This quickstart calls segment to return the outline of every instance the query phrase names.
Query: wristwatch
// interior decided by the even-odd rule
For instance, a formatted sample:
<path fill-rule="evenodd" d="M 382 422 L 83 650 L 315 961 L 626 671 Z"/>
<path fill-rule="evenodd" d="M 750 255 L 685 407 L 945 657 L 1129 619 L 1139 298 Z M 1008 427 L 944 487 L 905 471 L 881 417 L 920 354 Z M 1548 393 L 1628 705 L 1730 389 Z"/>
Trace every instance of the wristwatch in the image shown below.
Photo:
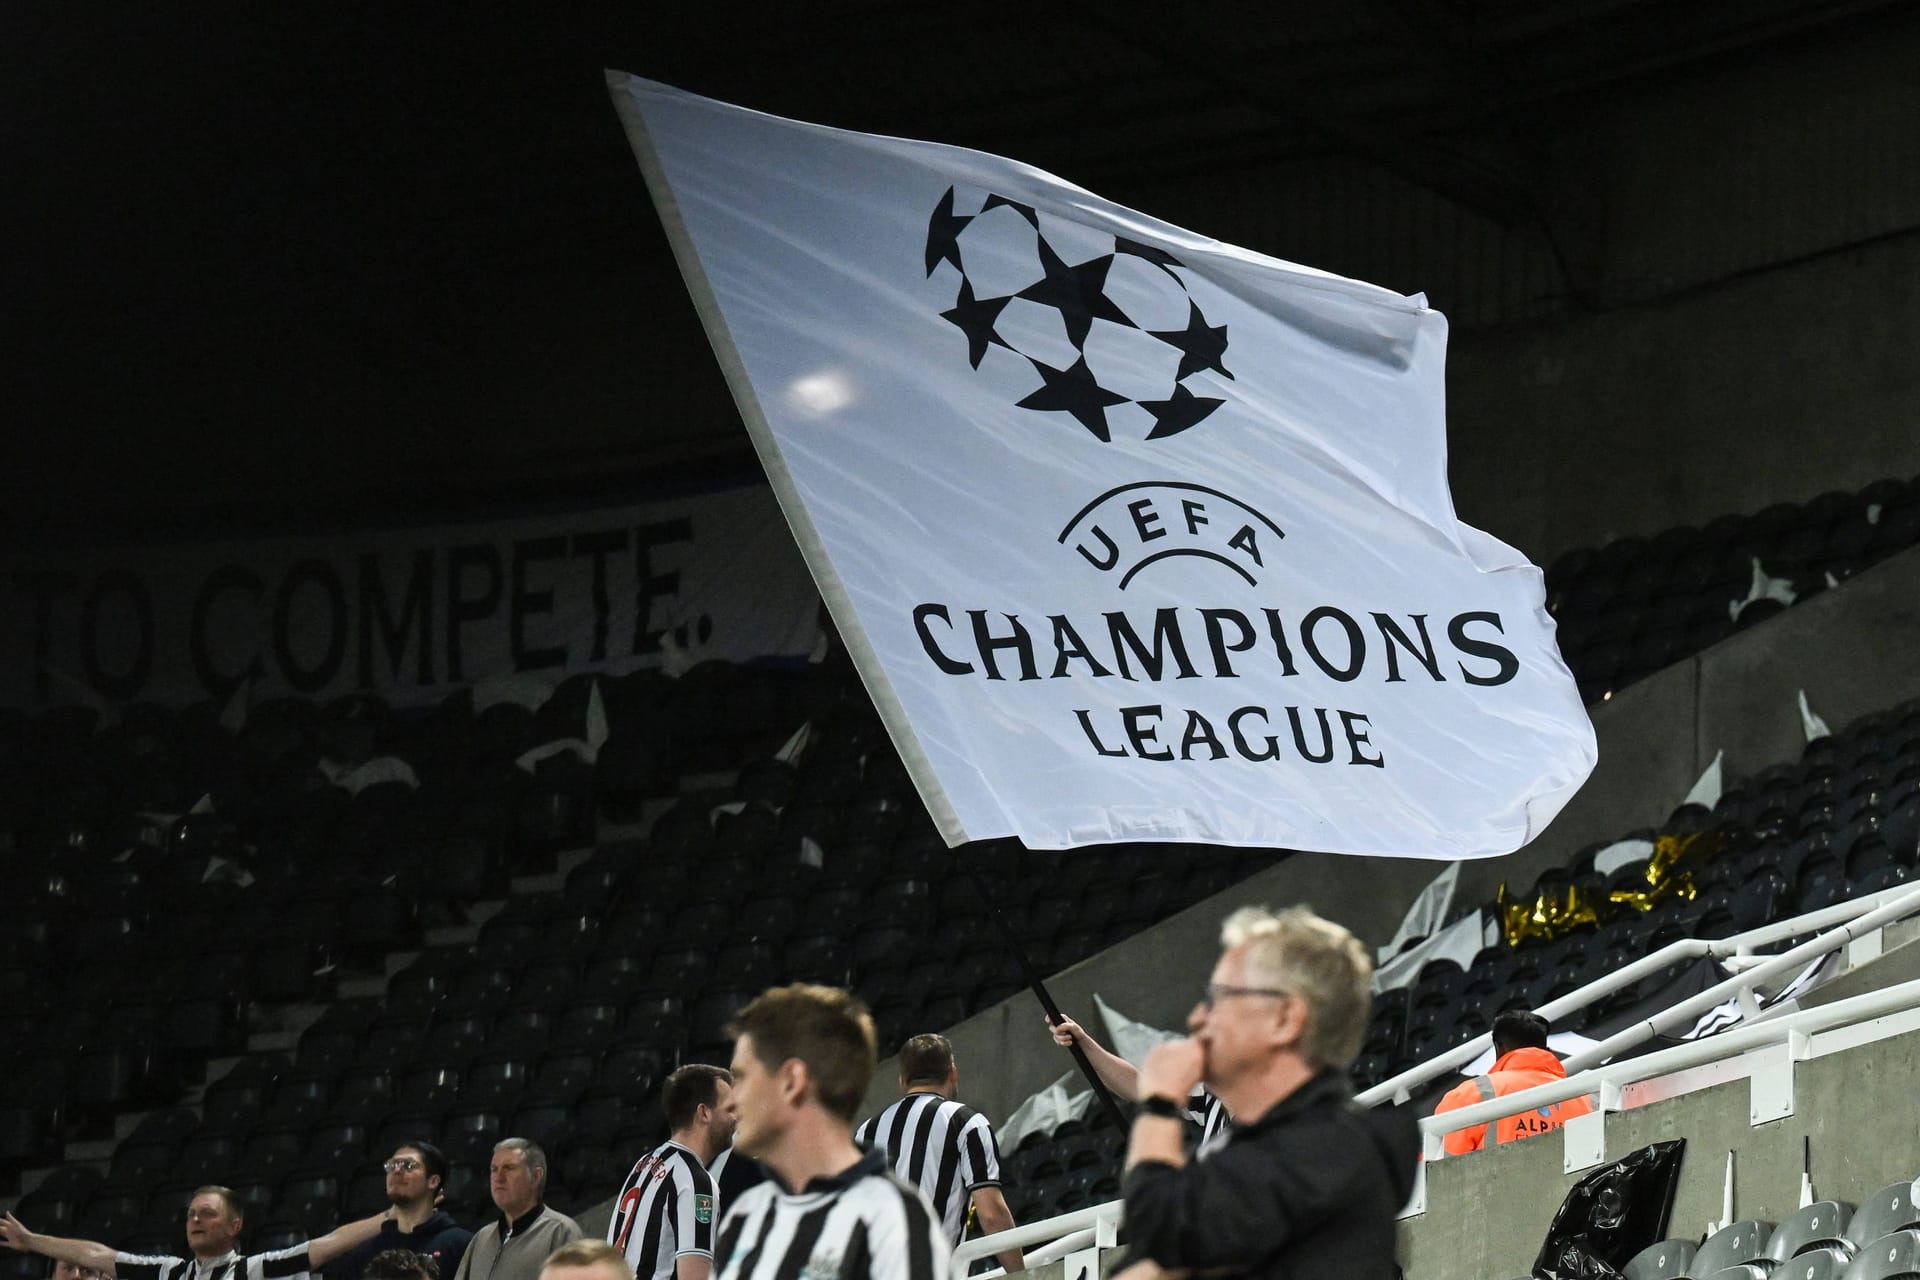
<path fill-rule="evenodd" d="M 1142 1099 L 1139 1105 L 1141 1114 L 1170 1119 L 1181 1119 L 1185 1112 L 1183 1104 L 1165 1096 L 1156 1094 Z"/>

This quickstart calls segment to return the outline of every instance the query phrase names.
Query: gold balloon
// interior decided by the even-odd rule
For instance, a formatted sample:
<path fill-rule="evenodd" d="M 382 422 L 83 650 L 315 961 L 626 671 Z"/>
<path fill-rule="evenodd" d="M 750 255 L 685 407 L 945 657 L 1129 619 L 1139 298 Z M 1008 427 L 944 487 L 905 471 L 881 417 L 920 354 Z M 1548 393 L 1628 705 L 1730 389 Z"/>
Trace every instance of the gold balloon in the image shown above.
<path fill-rule="evenodd" d="M 1603 894 L 1579 885 L 1570 885 L 1558 893 L 1542 891 L 1532 903 L 1511 898 L 1504 882 L 1498 887 L 1494 911 L 1507 946 L 1516 947 L 1528 939 L 1555 940 L 1585 925 L 1598 925 L 1627 907 L 1643 914 L 1668 897 L 1691 902 L 1698 894 L 1693 871 L 1719 853 L 1723 845 L 1717 831 L 1658 836 L 1644 872 L 1645 887 L 1622 887 Z"/>

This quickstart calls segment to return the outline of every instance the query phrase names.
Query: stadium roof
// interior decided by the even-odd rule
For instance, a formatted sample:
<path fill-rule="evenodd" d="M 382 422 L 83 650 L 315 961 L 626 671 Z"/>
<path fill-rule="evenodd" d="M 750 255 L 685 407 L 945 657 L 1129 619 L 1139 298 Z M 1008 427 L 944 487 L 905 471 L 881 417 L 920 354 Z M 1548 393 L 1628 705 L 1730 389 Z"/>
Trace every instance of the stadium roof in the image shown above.
<path fill-rule="evenodd" d="M 1009 153 L 1123 200 L 1129 186 L 1298 157 L 1343 154 L 1509 226 L 1555 217 L 1535 176 L 1555 105 L 1606 97 L 1631 83 L 1783 47 L 1893 7 L 1881 0 L 1518 0 L 947 2 L 904 0 L 550 6 L 82 4 L 29 0 L 0 17 L 7 307 L 14 324 L 0 387 L 10 418 L 0 470 L 0 509 L 15 540 L 327 518 L 378 520 L 465 505 L 609 496 L 664 467 L 702 471 L 752 464 L 716 370 L 689 355 L 700 341 L 599 76 L 608 65 L 779 114 Z"/>

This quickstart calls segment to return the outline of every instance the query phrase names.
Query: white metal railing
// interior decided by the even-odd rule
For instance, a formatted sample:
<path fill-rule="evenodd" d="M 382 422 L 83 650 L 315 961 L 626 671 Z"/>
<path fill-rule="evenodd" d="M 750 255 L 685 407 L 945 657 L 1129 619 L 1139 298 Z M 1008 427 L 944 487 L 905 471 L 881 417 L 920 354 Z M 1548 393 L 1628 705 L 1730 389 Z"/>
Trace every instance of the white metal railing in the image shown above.
<path fill-rule="evenodd" d="M 1114 1247 L 1122 1214 L 1121 1200 L 1081 1208 L 1046 1220 L 963 1242 L 953 1255 L 953 1275 L 965 1276 L 971 1263 L 1013 1248 L 1037 1244 L 1043 1246 L 1025 1255 L 1026 1267 L 1031 1268 L 1064 1256 L 1077 1255 L 1067 1263 L 1067 1280 L 1086 1275 L 1098 1276 L 1097 1254 L 1100 1249 Z M 974 1280 L 987 1280 L 1005 1273 L 997 1267 Z"/>
<path fill-rule="evenodd" d="M 1900 886 L 1717 940 L 1681 939 L 1536 1010 L 1551 1023 L 1677 962 L 1702 957 L 1737 960 L 1738 973 L 1566 1060 L 1570 1074 L 1635 1046 L 1733 998 L 1743 998 L 1772 979 L 1805 966 L 1812 959 L 1838 950 L 1857 938 L 1887 924 L 1920 913 L 1920 886 Z M 1483 1033 L 1363 1092 L 1355 1099 L 1365 1105 L 1406 1098 L 1412 1091 L 1476 1059 L 1491 1046 L 1491 1034 Z M 1815 938 L 1778 956 L 1754 959 L 1752 949 L 1817 930 Z"/>
<path fill-rule="evenodd" d="M 1914 1016 L 1879 1033 L 1920 1029 L 1920 979 L 1809 1010 L 1761 1010 L 1753 993 L 1774 980 L 1871 936 L 1886 925 L 1920 914 L 1920 884 L 1892 888 L 1717 940 L 1681 939 L 1536 1010 L 1551 1023 L 1684 959 L 1715 958 L 1732 976 L 1567 1058 L 1568 1079 L 1447 1112 L 1444 1121 L 1428 1116 L 1420 1122 L 1427 1162 L 1444 1157 L 1444 1134 L 1575 1097 L 1597 1095 L 1599 1107 L 1565 1126 L 1568 1172 L 1600 1162 L 1604 1114 L 1623 1109 L 1629 1086 L 1782 1044 L 1787 1051 L 1744 1072 L 1758 1082 L 1761 1072 L 1772 1073 L 1774 1095 L 1784 1066 L 1787 1115 L 1791 1110 L 1791 1063 L 1814 1055 L 1809 1036 L 1905 1010 Z M 1123 1204 L 1115 1200 L 963 1243 L 954 1254 L 956 1275 L 973 1262 L 1014 1247 L 1042 1246 L 1025 1255 L 1028 1267 L 1068 1256 L 1067 1280 L 1098 1276 L 1097 1251 L 1114 1244 Z M 1475 1060 L 1492 1045 L 1484 1033 L 1356 1096 L 1363 1106 L 1405 1099 L 1412 1091 Z M 1597 1064 L 1691 1021 L 1730 999 L 1739 1000 L 1749 1022 L 1696 1040 L 1608 1066 Z M 1811 932 L 1814 938 L 1775 956 L 1756 957 L 1754 949 Z M 1424 1161 L 1419 1184 L 1403 1216 L 1424 1210 Z M 998 1268 L 975 1280 L 1000 1276 Z"/>
<path fill-rule="evenodd" d="M 1598 1095 L 1601 1104 L 1594 1117 L 1623 1108 L 1621 1095 L 1624 1086 L 1730 1058 L 1757 1049 L 1786 1045 L 1790 1061 L 1817 1056 L 1807 1038 L 1813 1034 L 1897 1013 L 1920 1010 L 1920 978 L 1827 1004 L 1724 1030 L 1716 1034 L 1606 1066 L 1593 1067 L 1549 1083 L 1420 1120 L 1425 1157 L 1432 1161 L 1445 1155 L 1441 1144 L 1446 1133 L 1581 1096 Z M 1904 1023 L 1880 1029 L 1890 1035 L 1920 1027 L 1920 1016 L 1911 1028 Z"/>

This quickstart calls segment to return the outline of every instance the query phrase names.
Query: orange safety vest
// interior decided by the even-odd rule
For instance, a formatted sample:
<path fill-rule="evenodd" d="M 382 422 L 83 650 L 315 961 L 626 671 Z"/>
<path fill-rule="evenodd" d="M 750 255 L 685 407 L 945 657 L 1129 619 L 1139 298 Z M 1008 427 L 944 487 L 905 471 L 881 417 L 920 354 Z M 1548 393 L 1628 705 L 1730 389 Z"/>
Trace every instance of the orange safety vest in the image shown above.
<path fill-rule="evenodd" d="M 1447 1092 L 1435 1109 L 1435 1115 L 1567 1078 L 1559 1058 L 1548 1049 L 1527 1047 L 1510 1051 L 1497 1059 L 1488 1074 L 1475 1077 Z M 1535 1108 L 1496 1121 L 1497 1142 L 1504 1143 L 1557 1129 L 1571 1118 L 1591 1112 L 1589 1099 L 1577 1097 L 1545 1107 Z M 1445 1134 L 1444 1148 L 1448 1155 L 1462 1155 L 1485 1147 L 1488 1125 L 1484 1123 Z"/>

